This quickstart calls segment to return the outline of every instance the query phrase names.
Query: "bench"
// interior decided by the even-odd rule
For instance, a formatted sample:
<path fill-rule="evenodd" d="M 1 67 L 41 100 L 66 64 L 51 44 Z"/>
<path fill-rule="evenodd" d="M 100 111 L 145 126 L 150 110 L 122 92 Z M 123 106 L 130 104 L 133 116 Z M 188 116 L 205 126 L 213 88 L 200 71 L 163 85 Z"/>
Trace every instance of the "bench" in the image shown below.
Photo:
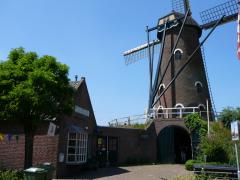
<path fill-rule="evenodd" d="M 237 179 L 237 168 L 233 166 L 221 165 L 201 165 L 195 164 L 197 165 L 193 165 L 194 174 L 201 175 L 211 176 L 213 178 L 223 179 L 226 178 L 232 180 Z"/>

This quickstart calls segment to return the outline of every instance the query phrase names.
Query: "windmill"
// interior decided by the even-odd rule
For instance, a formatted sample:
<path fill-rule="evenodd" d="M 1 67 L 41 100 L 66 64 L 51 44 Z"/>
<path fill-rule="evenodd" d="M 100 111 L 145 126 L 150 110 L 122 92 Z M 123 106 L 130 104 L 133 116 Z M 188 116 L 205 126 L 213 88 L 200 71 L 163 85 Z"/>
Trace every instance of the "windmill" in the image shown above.
<path fill-rule="evenodd" d="M 128 65 L 133 63 L 141 59 L 148 57 L 149 65 L 149 105 L 148 110 L 149 114 L 156 109 L 171 111 L 170 115 L 172 118 L 175 110 L 174 108 L 180 107 L 186 109 L 184 110 L 190 109 L 195 112 L 206 109 L 207 104 L 206 99 L 210 101 L 210 108 L 212 113 L 211 117 L 213 120 L 215 110 L 211 90 L 208 79 L 204 57 L 204 52 L 201 50 L 203 45 L 216 28 L 220 25 L 236 20 L 238 16 L 238 0 L 230 0 L 224 3 L 200 13 L 202 24 L 200 25 L 193 19 L 188 0 L 172 0 L 173 11 L 169 14 L 159 19 L 156 27 L 150 28 L 146 27 L 147 39 L 147 43 L 144 44 L 124 52 L 125 63 Z M 203 30 L 210 30 L 201 42 L 200 39 Z M 157 39 L 150 41 L 150 33 L 155 33 Z M 154 66 L 155 53 L 158 53 L 157 65 Z"/>

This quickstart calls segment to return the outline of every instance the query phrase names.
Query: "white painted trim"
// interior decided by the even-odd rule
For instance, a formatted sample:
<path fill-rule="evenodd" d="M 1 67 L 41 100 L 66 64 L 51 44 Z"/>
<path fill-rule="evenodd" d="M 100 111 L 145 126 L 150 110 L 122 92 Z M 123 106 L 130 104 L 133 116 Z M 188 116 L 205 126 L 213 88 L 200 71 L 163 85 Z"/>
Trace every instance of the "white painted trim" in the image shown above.
<path fill-rule="evenodd" d="M 72 132 L 68 132 L 67 150 L 66 162 L 69 164 L 78 164 L 85 163 L 87 162 L 88 144 L 88 134 L 86 133 L 80 133 Z M 74 133 L 76 134 L 76 138 L 74 139 L 70 139 L 69 133 Z M 69 140 L 75 140 L 75 146 L 69 146 Z M 68 150 L 70 149 L 68 148 L 73 148 L 75 149 L 75 153 L 73 154 L 69 154 Z M 75 156 L 75 160 L 73 161 L 69 161 L 68 158 L 70 155 L 74 155 Z"/>
<path fill-rule="evenodd" d="M 199 104 L 198 106 L 199 110 L 201 106 L 202 108 L 203 106 L 204 110 L 206 110 L 206 106 L 203 104 Z"/>
<path fill-rule="evenodd" d="M 196 81 L 195 84 L 196 88 L 198 84 L 202 85 L 200 86 L 203 87 L 202 83 L 200 81 Z"/>
<path fill-rule="evenodd" d="M 184 105 L 180 103 L 177 103 L 175 106 L 176 109 L 178 106 L 181 106 L 181 108 L 184 108 Z"/>
<path fill-rule="evenodd" d="M 157 111 L 161 109 L 163 110 L 164 107 L 160 105 L 159 105 L 157 109 Z"/>
<path fill-rule="evenodd" d="M 159 90 L 161 90 L 162 86 L 164 90 L 166 87 L 165 88 L 165 84 L 161 84 L 159 87 Z"/>
<path fill-rule="evenodd" d="M 183 54 L 183 50 L 179 48 L 177 49 L 175 49 L 174 54 L 178 51 L 182 52 L 180 53 Z"/>

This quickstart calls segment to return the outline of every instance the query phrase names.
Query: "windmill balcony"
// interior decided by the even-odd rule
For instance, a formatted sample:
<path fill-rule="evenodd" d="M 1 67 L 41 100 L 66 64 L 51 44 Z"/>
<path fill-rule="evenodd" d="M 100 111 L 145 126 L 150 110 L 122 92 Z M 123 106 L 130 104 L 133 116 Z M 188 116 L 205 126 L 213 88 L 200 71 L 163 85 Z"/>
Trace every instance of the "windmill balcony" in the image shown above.
<path fill-rule="evenodd" d="M 190 114 L 196 113 L 200 114 L 201 117 L 205 119 L 207 118 L 207 111 L 200 109 L 202 108 L 196 107 L 176 107 L 172 108 L 153 108 L 151 111 L 151 117 L 157 119 L 161 119 L 178 118 L 182 118 Z"/>
<path fill-rule="evenodd" d="M 146 114 L 137 115 L 120 118 L 109 121 L 108 124 L 111 127 L 124 127 L 122 128 L 130 127 L 128 128 L 132 127 L 137 124 L 148 124 L 153 121 L 151 120 L 157 119 L 161 120 L 162 119 L 176 119 L 183 118 L 188 115 L 191 114 L 196 113 L 200 114 L 200 115 L 203 119 L 207 119 L 207 111 L 199 107 L 176 107 L 172 108 L 156 108 L 150 109 L 150 111 L 148 115 Z M 211 114 L 213 114 L 213 112 L 208 112 Z M 215 117 L 217 116 L 214 113 Z"/>

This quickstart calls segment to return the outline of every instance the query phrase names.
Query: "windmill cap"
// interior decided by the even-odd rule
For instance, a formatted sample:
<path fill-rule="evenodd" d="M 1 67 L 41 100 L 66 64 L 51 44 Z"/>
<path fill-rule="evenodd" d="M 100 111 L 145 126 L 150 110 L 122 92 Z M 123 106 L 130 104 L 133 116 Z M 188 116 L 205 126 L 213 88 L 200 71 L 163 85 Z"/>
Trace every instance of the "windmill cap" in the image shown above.
<path fill-rule="evenodd" d="M 179 23 L 183 23 L 184 19 L 184 14 L 173 11 L 173 12 L 163 17 L 158 20 L 159 29 L 158 33 L 161 33 L 164 29 L 164 25 L 167 20 L 169 23 L 168 29 L 174 28 L 174 27 L 178 26 Z M 185 26 L 189 26 L 197 28 L 197 29 L 199 33 L 199 37 L 201 37 L 202 33 L 202 31 L 198 23 L 190 16 L 188 16 L 186 22 L 185 21 Z"/>

